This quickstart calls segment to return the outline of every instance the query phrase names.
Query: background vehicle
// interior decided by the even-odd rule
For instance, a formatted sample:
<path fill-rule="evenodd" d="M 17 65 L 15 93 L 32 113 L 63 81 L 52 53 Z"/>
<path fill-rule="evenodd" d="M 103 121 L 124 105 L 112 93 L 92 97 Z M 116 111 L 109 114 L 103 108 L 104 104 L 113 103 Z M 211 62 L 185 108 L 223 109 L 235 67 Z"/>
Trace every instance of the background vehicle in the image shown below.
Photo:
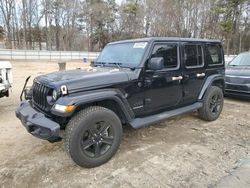
<path fill-rule="evenodd" d="M 226 79 L 225 77 L 226 85 L 225 94 L 229 96 L 234 96 L 238 97 L 249 98 L 250 100 L 250 52 L 246 52 L 240 54 L 230 62 L 226 69 Z"/>
<path fill-rule="evenodd" d="M 9 90 L 11 87 L 12 81 L 13 83 L 12 72 L 12 66 L 10 62 L 6 61 L 0 61 L 0 98 L 5 96 L 8 97 L 9 95 Z"/>
<path fill-rule="evenodd" d="M 53 142 L 62 139 L 60 132 L 65 130 L 64 137 L 66 151 L 78 165 L 86 167 L 95 167 L 108 161 L 116 152 L 120 144 L 122 136 L 122 125 L 128 125 L 134 128 L 140 128 L 186 112 L 198 110 L 200 117 L 205 120 L 210 121 L 216 120 L 219 116 L 223 107 L 224 77 L 224 58 L 223 51 L 220 41 L 196 39 L 168 38 L 148 38 L 114 42 L 107 45 L 103 50 L 91 69 L 52 73 L 35 78 L 32 88 L 32 96 L 25 97 L 29 100 L 22 101 L 16 111 L 16 115 L 31 134 L 40 138 Z"/>

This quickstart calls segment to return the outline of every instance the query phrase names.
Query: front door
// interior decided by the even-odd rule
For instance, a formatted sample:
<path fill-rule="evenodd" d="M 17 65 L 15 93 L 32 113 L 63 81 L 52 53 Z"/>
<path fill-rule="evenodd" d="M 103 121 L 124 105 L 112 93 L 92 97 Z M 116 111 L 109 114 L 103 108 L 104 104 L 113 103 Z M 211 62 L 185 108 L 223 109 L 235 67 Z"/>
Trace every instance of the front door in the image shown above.
<path fill-rule="evenodd" d="M 146 68 L 144 83 L 145 92 L 144 107 L 145 112 L 151 113 L 172 108 L 178 105 L 182 99 L 183 94 L 182 89 L 182 74 L 179 55 L 180 54 L 179 47 L 179 43 L 155 43 L 150 58 L 155 57 L 163 57 L 164 61 L 164 69 L 160 70 L 150 70 Z"/>

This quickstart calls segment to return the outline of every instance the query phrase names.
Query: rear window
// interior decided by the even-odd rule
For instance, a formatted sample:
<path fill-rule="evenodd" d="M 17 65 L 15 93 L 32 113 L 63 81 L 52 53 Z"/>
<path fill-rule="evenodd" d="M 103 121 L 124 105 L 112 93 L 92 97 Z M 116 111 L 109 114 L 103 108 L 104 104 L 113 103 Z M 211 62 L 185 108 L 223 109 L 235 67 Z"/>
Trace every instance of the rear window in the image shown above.
<path fill-rule="evenodd" d="M 185 63 L 186 67 L 199 67 L 203 66 L 203 59 L 202 46 L 198 45 L 193 45 L 193 44 L 191 45 L 185 45 L 184 48 L 185 54 L 184 52 Z"/>
<path fill-rule="evenodd" d="M 206 62 L 210 65 L 215 65 L 224 63 L 221 61 L 223 61 L 222 58 L 222 54 L 221 47 L 218 45 L 206 45 Z"/>

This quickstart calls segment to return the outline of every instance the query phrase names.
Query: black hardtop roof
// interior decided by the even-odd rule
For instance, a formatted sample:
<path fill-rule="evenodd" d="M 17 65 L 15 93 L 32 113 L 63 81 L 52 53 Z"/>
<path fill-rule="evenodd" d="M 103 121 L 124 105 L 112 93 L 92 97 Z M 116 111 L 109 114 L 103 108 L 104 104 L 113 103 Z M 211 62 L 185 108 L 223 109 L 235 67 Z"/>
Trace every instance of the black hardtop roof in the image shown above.
<path fill-rule="evenodd" d="M 204 39 L 196 38 L 187 38 L 171 37 L 152 37 L 148 38 L 140 38 L 125 40 L 117 41 L 109 43 L 110 44 L 115 44 L 127 42 L 162 42 L 160 41 L 165 42 L 170 41 L 187 42 L 196 42 L 213 43 L 221 43 L 221 41 L 219 40 Z"/>

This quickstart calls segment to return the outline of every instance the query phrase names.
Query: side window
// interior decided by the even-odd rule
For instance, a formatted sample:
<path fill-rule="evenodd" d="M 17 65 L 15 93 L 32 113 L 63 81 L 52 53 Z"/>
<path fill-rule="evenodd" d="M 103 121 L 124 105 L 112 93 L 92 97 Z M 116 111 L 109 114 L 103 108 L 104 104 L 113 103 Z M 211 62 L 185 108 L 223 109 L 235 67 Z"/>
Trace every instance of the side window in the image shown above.
<path fill-rule="evenodd" d="M 208 44 L 210 45 L 206 45 L 206 51 L 205 55 L 206 57 L 206 61 L 209 65 L 222 64 L 222 53 L 221 49 L 219 45 L 212 45 Z"/>
<path fill-rule="evenodd" d="M 167 68 L 174 68 L 178 67 L 178 48 L 177 44 L 156 44 L 154 47 L 151 58 L 152 57 L 163 57 L 164 61 L 164 67 Z"/>
<path fill-rule="evenodd" d="M 202 46 L 198 45 L 185 45 L 184 48 L 184 55 L 185 63 L 186 67 L 199 67 L 203 66 L 203 57 Z"/>

